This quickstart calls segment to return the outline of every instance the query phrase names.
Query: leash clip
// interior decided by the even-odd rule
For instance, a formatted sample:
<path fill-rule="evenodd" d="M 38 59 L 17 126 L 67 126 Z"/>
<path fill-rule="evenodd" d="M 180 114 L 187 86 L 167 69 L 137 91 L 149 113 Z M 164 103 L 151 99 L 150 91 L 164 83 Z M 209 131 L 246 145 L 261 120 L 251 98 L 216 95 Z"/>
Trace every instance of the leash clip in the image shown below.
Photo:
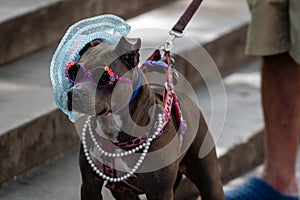
<path fill-rule="evenodd" d="M 173 30 L 171 30 L 170 32 L 169 30 L 169 35 L 170 35 L 169 39 L 167 39 L 161 48 L 162 50 L 169 51 L 174 47 L 173 42 L 174 39 L 179 38 L 183 36 L 183 33 L 178 32 Z"/>
<path fill-rule="evenodd" d="M 174 30 L 170 30 L 169 33 L 169 35 L 174 36 L 176 38 L 180 38 L 184 35 L 182 34 L 184 33 L 180 32 Z"/>
<path fill-rule="evenodd" d="M 171 36 L 171 37 L 165 41 L 162 47 L 160 48 L 165 51 L 169 51 L 174 47 L 173 42 L 173 41 L 176 37 L 172 35 Z"/>
<path fill-rule="evenodd" d="M 169 86 L 167 82 L 164 83 L 165 89 L 166 90 L 170 89 L 169 88 Z"/>
<path fill-rule="evenodd" d="M 173 65 L 172 67 L 172 71 L 174 76 L 178 81 L 179 77 L 179 74 L 175 68 L 174 67 Z"/>

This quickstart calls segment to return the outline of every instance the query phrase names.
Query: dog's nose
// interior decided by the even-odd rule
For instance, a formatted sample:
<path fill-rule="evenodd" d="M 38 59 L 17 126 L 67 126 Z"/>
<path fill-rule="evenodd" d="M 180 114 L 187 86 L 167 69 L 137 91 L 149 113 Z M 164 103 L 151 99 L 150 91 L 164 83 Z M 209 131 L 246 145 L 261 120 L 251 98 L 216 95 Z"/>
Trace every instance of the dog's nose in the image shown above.
<path fill-rule="evenodd" d="M 83 92 L 75 89 L 73 89 L 72 91 L 73 95 L 72 93 L 72 97 L 75 101 L 81 99 L 82 99 Z"/>

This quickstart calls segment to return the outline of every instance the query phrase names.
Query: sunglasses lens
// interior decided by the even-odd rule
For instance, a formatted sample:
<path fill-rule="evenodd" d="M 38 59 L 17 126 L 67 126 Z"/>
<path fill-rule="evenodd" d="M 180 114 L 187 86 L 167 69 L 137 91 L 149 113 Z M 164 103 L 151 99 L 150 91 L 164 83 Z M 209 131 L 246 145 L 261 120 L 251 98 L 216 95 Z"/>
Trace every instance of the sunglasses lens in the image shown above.
<path fill-rule="evenodd" d="M 98 86 L 103 87 L 103 86 L 107 86 L 112 84 L 112 80 L 113 76 L 112 78 L 109 73 L 107 71 L 103 71 L 105 72 L 102 72 L 102 74 L 100 78 L 98 78 Z"/>
<path fill-rule="evenodd" d="M 80 70 L 81 66 L 77 63 L 72 62 L 74 63 L 69 63 L 68 67 L 67 65 L 66 73 L 66 77 L 67 77 L 74 83 L 80 82 L 84 77 L 84 73 L 83 70 Z"/>

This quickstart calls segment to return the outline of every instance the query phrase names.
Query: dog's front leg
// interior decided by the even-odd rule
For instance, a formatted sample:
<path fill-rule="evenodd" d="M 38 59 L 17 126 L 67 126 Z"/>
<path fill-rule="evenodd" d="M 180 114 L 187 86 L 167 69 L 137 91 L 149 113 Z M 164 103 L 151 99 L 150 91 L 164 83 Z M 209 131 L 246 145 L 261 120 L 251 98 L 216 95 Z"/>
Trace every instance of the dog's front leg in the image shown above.
<path fill-rule="evenodd" d="M 164 193 L 159 193 L 153 192 L 153 194 L 146 194 L 147 200 L 173 200 L 174 198 L 173 189 L 171 189 L 167 191 L 162 192 Z"/>
<path fill-rule="evenodd" d="M 147 200 L 173 200 L 174 198 L 174 187 L 176 180 L 181 178 L 177 176 L 178 172 L 179 162 L 178 160 L 168 166 L 161 169 L 157 171 L 148 173 L 143 175 L 144 176 L 142 180 L 144 180 L 141 182 L 144 182 L 142 190 L 146 193 Z"/>
<path fill-rule="evenodd" d="M 92 169 L 88 163 L 84 154 L 84 153 L 82 145 L 81 145 L 79 157 L 79 161 L 82 179 L 81 192 L 81 200 L 102 200 L 102 197 L 101 192 L 104 181 L 97 176 L 97 175 Z"/>
<path fill-rule="evenodd" d="M 97 185 L 96 187 L 92 187 L 90 186 L 91 184 L 87 182 L 83 182 L 81 186 L 81 200 L 101 200 L 103 199 L 101 193 L 102 185 L 100 186 Z"/>
<path fill-rule="evenodd" d="M 141 199 L 137 196 L 139 195 L 131 194 L 124 192 L 111 191 L 111 192 L 113 196 L 116 200 L 139 200 Z"/>
<path fill-rule="evenodd" d="M 209 152 L 205 157 L 201 158 L 199 156 L 201 146 L 203 139 L 207 132 L 206 124 L 202 123 L 199 127 L 201 127 L 194 141 L 181 162 L 180 166 L 180 170 L 197 186 L 201 195 L 201 199 L 206 200 L 225 200 L 224 194 L 223 192 L 222 185 L 219 168 L 218 161 L 216 154 L 215 147 L 209 151 Z M 209 133 L 210 143 L 213 144 L 213 138 Z"/>

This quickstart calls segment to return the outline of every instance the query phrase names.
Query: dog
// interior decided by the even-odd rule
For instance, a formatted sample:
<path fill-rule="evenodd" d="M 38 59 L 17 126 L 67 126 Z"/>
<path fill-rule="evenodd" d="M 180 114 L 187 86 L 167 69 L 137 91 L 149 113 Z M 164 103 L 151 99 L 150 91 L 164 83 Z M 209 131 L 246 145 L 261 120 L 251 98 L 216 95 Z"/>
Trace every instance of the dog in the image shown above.
<path fill-rule="evenodd" d="M 79 63 L 90 71 L 96 66 L 109 66 L 109 70 L 121 77 L 111 85 L 107 82 L 112 80 L 99 74 L 99 81 L 103 87 L 98 87 L 91 83 L 92 76 L 83 81 L 76 83 L 68 93 L 67 109 L 90 115 L 91 128 L 112 144 L 130 141 L 140 136 L 149 126 L 162 106 L 163 102 L 162 95 L 150 86 L 144 73 L 138 72 L 137 66 L 139 62 L 139 50 L 141 46 L 141 40 L 137 38 L 130 38 L 122 37 L 116 46 L 97 40 L 90 42 L 80 53 L 81 57 Z M 199 109 L 192 101 L 187 98 L 180 102 L 184 117 L 187 123 L 187 128 L 181 146 L 177 134 L 180 125 L 176 119 L 174 108 L 172 109 L 170 119 L 164 128 L 163 133 L 152 141 L 148 151 L 152 153 L 165 148 L 161 153 L 155 154 L 155 159 L 145 156 L 144 161 L 141 166 L 145 168 L 152 164 L 155 170 L 144 170 L 124 179 L 122 183 L 134 189 L 138 193 L 111 191 L 115 199 L 122 199 L 126 200 L 139 199 L 138 194 L 144 193 L 149 200 L 169 200 L 174 198 L 174 192 L 183 174 L 193 182 L 197 187 L 203 200 L 223 200 L 224 198 L 216 154 L 214 147 L 204 158 L 199 158 L 199 152 L 205 137 L 209 132 L 206 122 Z M 85 147 L 81 143 L 79 157 L 79 163 L 82 177 L 81 194 L 81 200 L 102 200 L 101 191 L 105 181 L 91 166 L 89 160 L 91 156 L 87 159 Z M 124 174 L 121 169 L 125 171 L 131 164 L 125 159 L 119 159 L 119 164 L 124 167 L 116 170 L 118 175 Z M 95 164 L 102 173 L 104 168 L 100 160 L 94 159 Z M 136 92 L 136 88 L 140 80 L 141 84 Z M 162 167 L 155 169 L 155 165 L 162 165 Z M 109 147 L 109 142 L 102 147 Z M 134 98 L 132 100 L 132 93 L 136 93 Z M 139 148 L 137 153 L 144 152 Z M 195 121 L 195 113 L 199 120 Z M 122 111 L 124 107 L 126 111 Z"/>

